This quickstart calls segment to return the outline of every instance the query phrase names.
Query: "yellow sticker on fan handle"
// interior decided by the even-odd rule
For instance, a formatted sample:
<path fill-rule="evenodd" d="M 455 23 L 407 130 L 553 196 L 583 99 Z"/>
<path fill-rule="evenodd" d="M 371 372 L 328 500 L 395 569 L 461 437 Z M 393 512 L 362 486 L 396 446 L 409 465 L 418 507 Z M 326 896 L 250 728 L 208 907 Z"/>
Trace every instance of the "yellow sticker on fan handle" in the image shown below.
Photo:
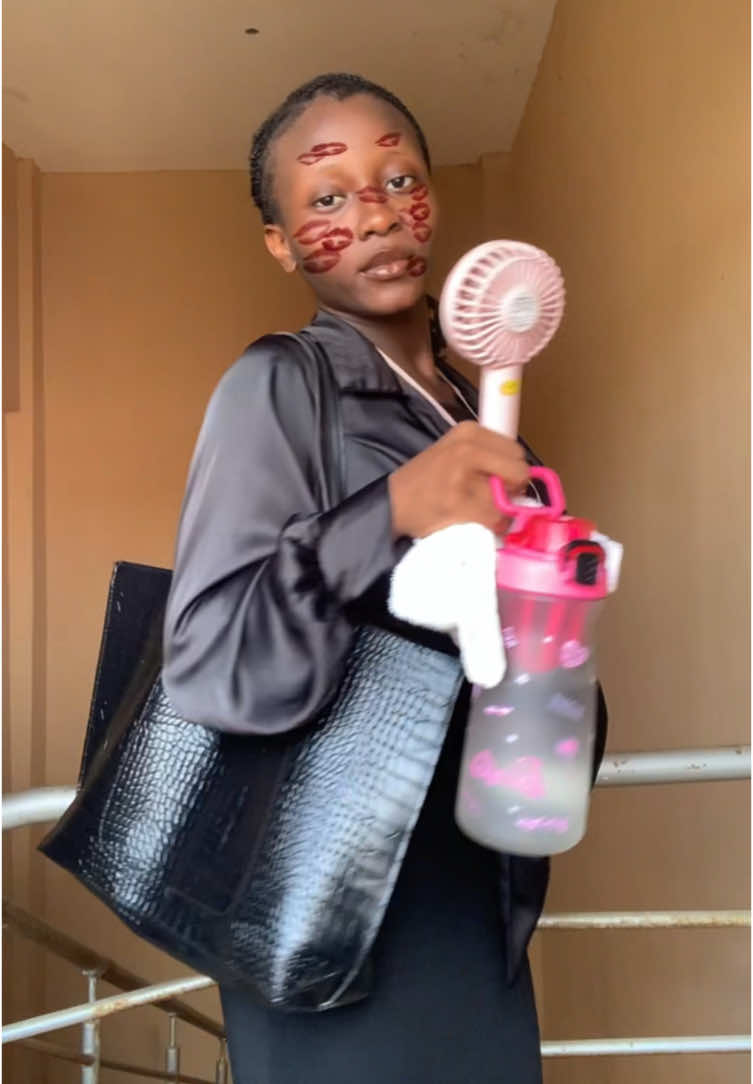
<path fill-rule="evenodd" d="M 520 380 L 514 379 L 509 379 L 502 382 L 500 386 L 500 394 L 504 396 L 512 396 L 517 394 L 520 392 L 521 384 Z"/>

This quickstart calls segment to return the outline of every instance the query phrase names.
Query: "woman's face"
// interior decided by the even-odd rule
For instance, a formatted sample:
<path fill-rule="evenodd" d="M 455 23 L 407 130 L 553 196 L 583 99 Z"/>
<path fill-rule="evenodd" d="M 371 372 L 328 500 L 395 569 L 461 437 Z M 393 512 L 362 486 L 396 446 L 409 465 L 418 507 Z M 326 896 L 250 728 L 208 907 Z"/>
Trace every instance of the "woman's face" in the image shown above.
<path fill-rule="evenodd" d="M 274 142 L 269 161 L 280 222 L 264 229 L 268 249 L 288 271 L 299 268 L 323 305 L 335 311 L 364 316 L 386 316 L 412 308 L 423 295 L 432 235 L 437 222 L 437 207 L 420 147 L 407 119 L 391 105 L 364 93 L 339 101 L 322 95 Z"/>

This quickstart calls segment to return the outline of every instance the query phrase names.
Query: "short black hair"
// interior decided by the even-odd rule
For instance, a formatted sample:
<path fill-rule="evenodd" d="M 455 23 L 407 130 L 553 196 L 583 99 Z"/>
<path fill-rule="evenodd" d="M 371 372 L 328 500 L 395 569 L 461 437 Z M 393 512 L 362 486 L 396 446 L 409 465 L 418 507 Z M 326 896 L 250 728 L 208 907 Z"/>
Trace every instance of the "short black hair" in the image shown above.
<path fill-rule="evenodd" d="M 306 109 L 318 96 L 328 96 L 341 101 L 358 94 L 368 94 L 389 104 L 402 113 L 412 127 L 418 140 L 427 168 L 431 168 L 430 156 L 425 136 L 414 116 L 401 100 L 383 87 L 355 74 L 343 73 L 329 73 L 318 76 L 293 90 L 279 107 L 270 114 L 254 134 L 249 160 L 252 199 L 259 210 L 264 224 L 270 224 L 279 220 L 279 210 L 274 196 L 272 172 L 269 167 L 269 154 L 274 142 Z"/>

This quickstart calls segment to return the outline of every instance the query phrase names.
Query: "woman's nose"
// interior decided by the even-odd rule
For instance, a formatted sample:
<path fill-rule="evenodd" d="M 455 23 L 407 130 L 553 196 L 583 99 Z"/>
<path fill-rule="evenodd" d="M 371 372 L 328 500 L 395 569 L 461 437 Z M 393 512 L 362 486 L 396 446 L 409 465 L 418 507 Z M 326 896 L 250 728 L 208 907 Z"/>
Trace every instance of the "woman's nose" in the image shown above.
<path fill-rule="evenodd" d="M 357 194 L 359 202 L 358 208 L 359 214 L 358 232 L 362 240 L 372 235 L 384 235 L 401 226 L 401 221 L 397 210 L 387 196 L 379 190 L 371 190 L 367 189 Z"/>

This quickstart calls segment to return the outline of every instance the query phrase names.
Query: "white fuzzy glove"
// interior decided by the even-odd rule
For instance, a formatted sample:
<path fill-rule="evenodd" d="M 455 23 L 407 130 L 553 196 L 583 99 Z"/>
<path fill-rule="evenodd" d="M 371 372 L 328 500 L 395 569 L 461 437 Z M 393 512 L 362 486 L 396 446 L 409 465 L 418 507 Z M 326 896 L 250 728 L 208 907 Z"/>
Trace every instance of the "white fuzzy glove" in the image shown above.
<path fill-rule="evenodd" d="M 498 612 L 496 582 L 496 551 L 499 543 L 493 532 L 477 523 L 465 523 L 447 527 L 415 542 L 393 570 L 388 606 L 394 616 L 409 623 L 450 634 L 458 645 L 466 677 L 471 683 L 488 688 L 497 685 L 505 675 L 506 663 Z"/>

